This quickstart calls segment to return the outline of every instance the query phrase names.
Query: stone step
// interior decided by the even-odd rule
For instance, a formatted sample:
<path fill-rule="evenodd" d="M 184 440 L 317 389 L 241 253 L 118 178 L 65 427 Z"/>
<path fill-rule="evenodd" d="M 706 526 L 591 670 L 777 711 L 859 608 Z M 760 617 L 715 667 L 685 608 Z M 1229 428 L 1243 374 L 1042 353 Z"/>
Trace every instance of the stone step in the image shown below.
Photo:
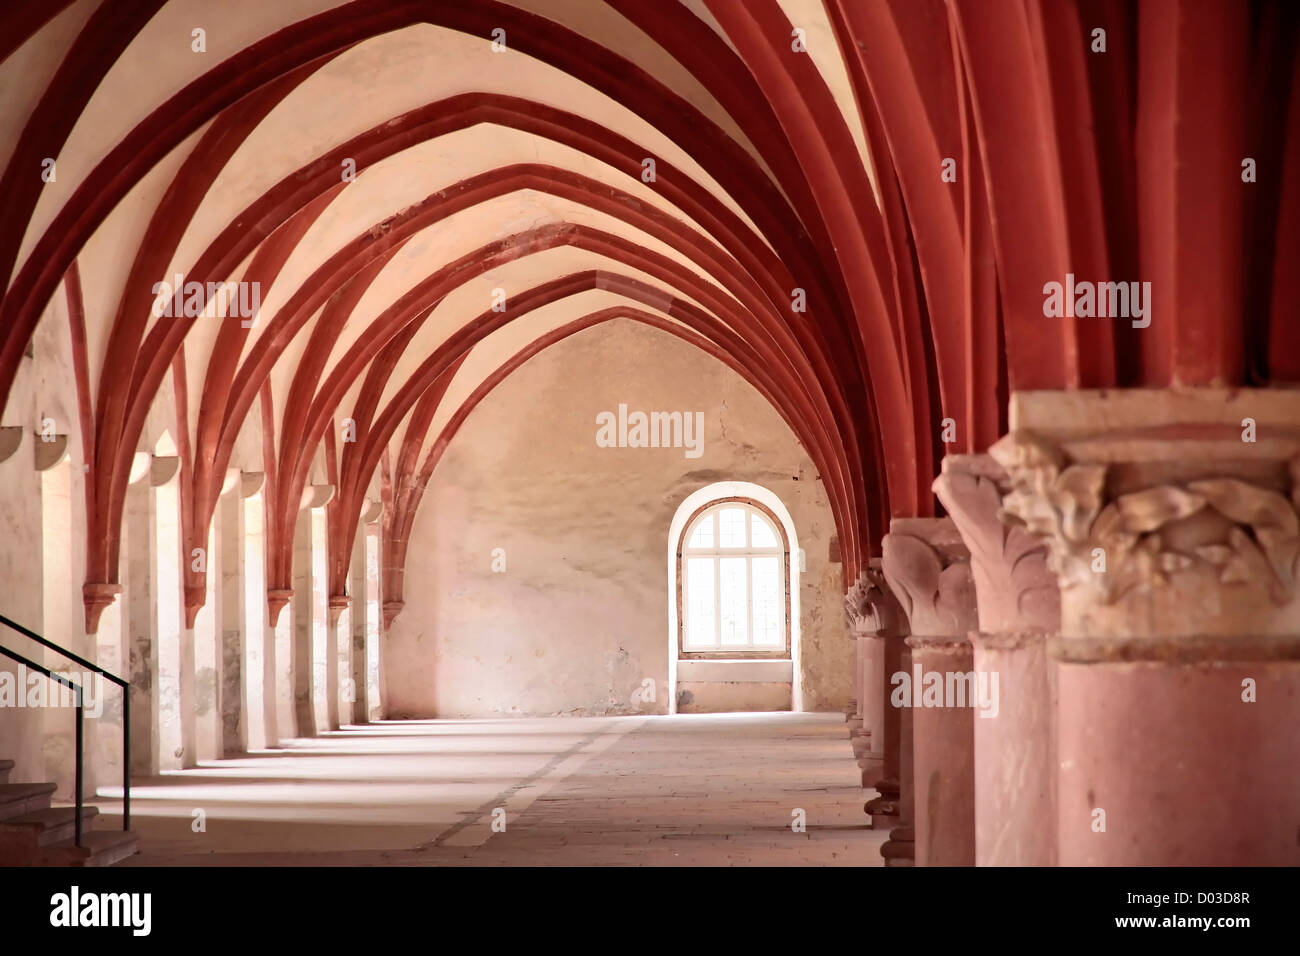
<path fill-rule="evenodd" d="M 94 830 L 83 832 L 82 847 L 75 846 L 72 837 L 43 848 L 38 865 L 49 866 L 103 867 L 112 865 L 138 852 L 138 838 L 133 832 L 120 830 Z"/>
<path fill-rule="evenodd" d="M 57 787 L 54 783 L 6 783 L 0 785 L 0 821 L 50 807 L 50 799 Z"/>
<path fill-rule="evenodd" d="M 52 807 L 8 818 L 0 822 L 0 841 L 6 843 L 22 841 L 34 847 L 48 846 L 75 837 L 75 826 L 76 818 L 75 807 Z M 88 832 L 93 821 L 99 812 L 96 806 L 82 806 L 83 837 Z"/>

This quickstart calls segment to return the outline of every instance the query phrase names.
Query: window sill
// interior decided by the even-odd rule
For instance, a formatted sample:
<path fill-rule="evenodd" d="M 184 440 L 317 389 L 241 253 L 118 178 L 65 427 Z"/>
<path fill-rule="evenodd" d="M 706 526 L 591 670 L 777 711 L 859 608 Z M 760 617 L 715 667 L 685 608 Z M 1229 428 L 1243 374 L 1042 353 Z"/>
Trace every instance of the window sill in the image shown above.
<path fill-rule="evenodd" d="M 677 666 L 677 682 L 740 682 L 793 683 L 793 664 L 791 659 L 679 659 Z"/>

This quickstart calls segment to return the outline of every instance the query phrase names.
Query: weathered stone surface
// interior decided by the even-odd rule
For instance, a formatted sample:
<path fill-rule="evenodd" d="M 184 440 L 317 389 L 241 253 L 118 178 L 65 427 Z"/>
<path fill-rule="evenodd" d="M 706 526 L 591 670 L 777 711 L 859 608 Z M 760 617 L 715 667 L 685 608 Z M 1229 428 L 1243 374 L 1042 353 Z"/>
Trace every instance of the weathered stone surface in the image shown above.
<path fill-rule="evenodd" d="M 800 583 L 800 673 L 805 709 L 841 711 L 851 692 L 852 647 L 843 637 L 841 566 L 827 561 L 828 542 L 835 529 L 822 481 L 793 434 L 758 392 L 728 368 L 669 336 L 635 323 L 618 321 L 566 339 L 520 368 L 479 405 L 437 467 L 410 533 L 406 580 L 438 582 L 436 587 L 406 587 L 405 603 L 384 640 L 393 715 L 481 716 L 668 712 L 669 636 L 666 631 L 668 533 L 676 508 L 690 493 L 720 480 L 750 481 L 772 491 L 790 511 L 807 564 Z M 595 443 L 595 413 L 623 403 L 635 408 L 692 408 L 706 414 L 701 458 L 687 459 L 682 449 L 602 448 Z M 632 700 L 647 677 L 658 687 L 653 705 Z M 492 571 L 493 548 L 504 549 L 505 571 Z M 710 706 L 706 694 L 695 687 L 691 707 Z M 731 691 L 718 687 L 718 706 L 733 706 Z M 584 388 L 572 388 L 573 369 L 584 369 Z M 447 535 L 449 516 L 458 516 L 459 533 Z"/>
<path fill-rule="evenodd" d="M 882 543 L 884 575 L 907 615 L 912 636 L 907 639 L 909 652 L 903 655 L 904 672 L 909 678 L 918 666 L 923 670 L 970 670 L 967 634 L 977 627 L 976 600 L 969 553 L 951 518 L 895 519 Z M 974 828 L 973 739 L 969 708 L 916 707 L 903 697 L 900 832 L 898 854 L 906 853 L 907 836 L 913 836 L 915 865 L 974 865 Z"/>
<path fill-rule="evenodd" d="M 1295 591 L 1298 519 L 1297 456 L 1300 452 L 1300 397 L 1297 393 L 1148 390 L 1138 392 L 1030 393 L 1014 396 L 1011 433 L 991 450 L 1013 480 L 1005 509 L 1050 545 L 1050 564 L 1061 578 L 1061 635 L 1050 644 L 1058 684 L 1058 841 L 1062 865 L 1300 864 L 1294 821 L 1300 818 L 1300 788 L 1277 786 L 1276 768 L 1300 764 L 1300 604 Z M 1212 800 L 1181 801 L 1171 813 L 1171 794 L 1212 793 Z"/>
<path fill-rule="evenodd" d="M 978 605 L 980 633 L 972 633 L 974 671 L 997 679 L 997 706 L 973 718 L 976 865 L 1050 865 L 1055 859 L 1055 706 L 1050 665 L 1045 652 L 1045 637 L 1060 629 L 1060 602 L 1057 581 L 1047 563 L 1048 545 L 1003 514 L 1003 498 L 1011 489 L 1010 477 L 989 455 L 949 455 L 942 462 L 942 472 L 932 486 L 969 547 Z"/>
<path fill-rule="evenodd" d="M 978 600 L 979 631 L 990 634 L 1016 633 L 1024 631 L 1055 633 L 1059 626 L 1060 612 L 1059 590 L 1055 577 L 1047 565 L 1048 546 L 1024 527 L 1003 518 L 1003 499 L 1011 490 L 1011 479 L 992 457 L 985 455 L 949 455 L 942 460 L 942 472 L 933 487 L 970 552 L 973 578 Z"/>

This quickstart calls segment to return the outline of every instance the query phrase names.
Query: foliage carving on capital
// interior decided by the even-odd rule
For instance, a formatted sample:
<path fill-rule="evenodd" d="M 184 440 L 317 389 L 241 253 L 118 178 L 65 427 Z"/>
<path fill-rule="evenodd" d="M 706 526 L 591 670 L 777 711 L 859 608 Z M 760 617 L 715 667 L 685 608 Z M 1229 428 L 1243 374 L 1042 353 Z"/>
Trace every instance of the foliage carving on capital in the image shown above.
<path fill-rule="evenodd" d="M 907 617 L 911 634 L 923 637 L 952 635 L 962 637 L 978 627 L 974 586 L 968 553 L 960 558 L 942 552 L 920 536 L 893 531 L 882 539 L 884 575 Z"/>
<path fill-rule="evenodd" d="M 979 604 L 981 629 L 992 632 L 1055 631 L 1059 626 L 1060 608 L 1058 584 L 1048 565 L 1048 545 L 1017 521 L 1006 521 L 1002 498 L 1007 489 L 1007 475 L 984 456 L 961 456 L 968 459 L 983 458 L 983 474 L 945 463 L 943 473 L 934 481 L 933 490 L 944 505 L 970 551 Z"/>
<path fill-rule="evenodd" d="M 852 632 L 880 632 L 896 631 L 901 633 L 906 628 L 903 613 L 887 584 L 881 570 L 877 568 L 866 568 L 846 593 L 845 604 L 847 621 Z"/>
<path fill-rule="evenodd" d="M 1102 604 L 1113 604 L 1131 590 L 1171 584 L 1173 576 L 1190 575 L 1208 585 L 1248 585 L 1261 588 L 1273 604 L 1283 606 L 1294 598 L 1300 545 L 1300 521 L 1297 517 L 1296 484 L 1297 462 L 1290 463 L 1292 482 L 1291 497 L 1240 479 L 1228 477 L 1165 483 L 1124 494 L 1108 495 L 1106 464 L 1069 464 L 1059 450 L 1030 433 L 1012 432 L 990 448 L 990 453 L 1008 472 L 1014 489 L 1002 499 L 1005 515 L 1048 542 L 1051 568 L 1056 572 L 1062 590 L 1087 587 Z"/>

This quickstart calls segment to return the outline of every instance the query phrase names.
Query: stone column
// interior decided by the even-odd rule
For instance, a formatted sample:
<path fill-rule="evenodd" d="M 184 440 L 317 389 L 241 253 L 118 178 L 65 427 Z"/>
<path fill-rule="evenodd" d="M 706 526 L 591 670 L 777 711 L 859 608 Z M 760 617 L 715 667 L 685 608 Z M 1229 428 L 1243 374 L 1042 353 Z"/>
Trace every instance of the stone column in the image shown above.
<path fill-rule="evenodd" d="M 878 559 L 872 559 L 870 567 L 862 573 L 846 597 L 846 608 L 861 660 L 861 705 L 869 732 L 870 747 L 859 760 L 864 788 L 874 789 L 877 795 L 866 803 L 864 810 L 871 818 L 873 829 L 893 829 L 899 825 L 901 738 L 901 715 L 898 709 L 886 705 L 891 688 L 890 677 L 899 669 L 903 640 L 906 634 L 906 618 L 885 581 Z"/>
<path fill-rule="evenodd" d="M 129 693 L 97 675 L 91 680 L 102 712 L 99 718 L 87 724 L 88 765 L 96 771 L 87 781 L 111 788 L 121 788 L 123 773 L 123 694 Z M 102 608 L 95 636 L 95 663 L 112 674 L 125 677 L 124 657 L 124 601 L 115 600 Z M 87 795 L 95 792 L 88 784 L 86 791 Z"/>
<path fill-rule="evenodd" d="M 989 455 L 949 455 L 933 488 L 969 548 L 978 606 L 979 632 L 971 634 L 975 673 L 987 691 L 974 719 L 976 864 L 984 866 L 1046 866 L 1055 864 L 1055 705 L 1045 639 L 1059 628 L 1060 604 L 1056 580 L 1046 565 L 1047 545 L 1018 525 L 1002 519 L 1002 498 L 1011 488 L 1005 471 Z"/>
<path fill-rule="evenodd" d="M 0 581 L 5 581 L 4 614 L 40 633 L 45 633 L 43 566 L 44 541 L 40 473 L 33 468 L 32 442 L 39 439 L 28 426 L 0 426 L 0 500 Z M 4 707 L 0 712 L 0 757 L 16 761 L 9 778 L 14 782 L 45 780 L 43 756 L 45 713 L 37 708 Z M 20 664 L 0 655 L 0 680 L 12 683 L 14 694 L 27 692 L 22 683 L 28 675 Z M 0 641 L 17 653 L 35 660 L 44 649 L 3 627 Z M 19 412 L 14 400 L 3 410 L 7 415 Z M 19 449 L 26 435 L 27 447 Z"/>
<path fill-rule="evenodd" d="M 153 772 L 182 769 L 185 765 L 187 740 L 192 748 L 193 730 L 192 682 L 187 680 L 183 661 L 192 658 L 192 644 L 184 627 L 181 564 L 181 520 L 179 498 L 179 459 L 174 456 L 153 456 L 149 473 L 150 566 L 148 572 L 151 580 L 152 660 L 148 680 L 152 695 L 151 753 L 157 762 Z"/>
<path fill-rule="evenodd" d="M 274 695 L 267 692 L 269 661 L 265 620 L 264 540 L 260 491 L 264 483 L 264 474 L 235 471 L 231 489 L 220 498 L 222 637 L 222 744 L 224 757 L 268 747 L 268 727 L 274 727 Z"/>
<path fill-rule="evenodd" d="M 230 491 L 223 490 L 214 520 L 219 532 L 221 555 L 220 621 L 221 657 L 221 756 L 233 756 L 248 751 L 254 733 L 252 729 L 253 717 L 246 694 L 248 678 L 243 643 L 247 626 L 245 610 L 247 564 L 244 543 L 246 533 L 243 518 L 242 476 L 235 470 L 240 487 Z"/>
<path fill-rule="evenodd" d="M 374 655 L 378 654 L 378 631 L 381 613 L 378 574 L 378 535 L 383 509 L 382 501 L 376 498 L 367 498 L 359 517 L 350 570 L 352 647 L 351 662 L 354 699 L 352 710 L 354 723 L 367 723 L 380 717 L 377 656 L 373 686 L 369 674 L 372 643 Z"/>
<path fill-rule="evenodd" d="M 1061 865 L 1300 865 L 1300 778 L 1300 604 L 1295 587 L 1300 546 L 1300 392 L 1196 389 L 1016 393 L 1011 402 L 1011 432 L 990 451 L 1013 479 L 1004 507 L 1050 544 L 1049 561 L 1060 583 L 1061 632 L 1048 651 L 1058 662 L 1058 838 Z"/>
<path fill-rule="evenodd" d="M 389 622 L 388 605 L 382 602 L 383 586 L 381 563 L 383 548 L 383 527 L 380 521 L 367 525 L 365 549 L 366 561 L 365 587 L 367 596 L 365 669 L 367 689 L 367 719 L 372 722 L 385 719 L 387 700 L 386 671 L 383 648 Z"/>
<path fill-rule="evenodd" d="M 305 737 L 315 736 L 318 731 L 313 696 L 313 663 L 323 641 L 316 641 L 312 581 L 314 567 L 313 554 L 313 516 L 310 510 L 299 510 L 296 521 L 292 563 L 293 575 L 293 599 L 291 603 L 294 618 L 292 680 L 294 699 L 294 718 L 298 736 Z"/>
<path fill-rule="evenodd" d="M 911 636 L 905 642 L 911 653 L 910 667 L 897 678 L 890 705 L 903 706 L 912 723 L 912 774 L 904 768 L 899 843 L 906 842 L 910 821 L 913 832 L 915 865 L 975 865 L 973 711 L 969 701 L 974 677 L 968 633 L 976 627 L 975 595 L 968 551 L 950 518 L 895 519 L 882 543 L 884 575 L 907 615 Z"/>
<path fill-rule="evenodd" d="M 868 663 L 864 660 L 866 635 L 859 632 L 853 616 L 854 589 L 862 583 L 862 577 L 846 595 L 847 631 L 849 638 L 853 643 L 853 698 L 850 711 L 846 716 L 851 746 L 856 760 L 861 764 L 864 758 L 869 757 L 873 744 L 873 731 L 878 732 L 864 712 L 866 696 L 864 689 L 864 668 Z"/>
<path fill-rule="evenodd" d="M 129 682 L 131 722 L 129 730 L 132 774 L 137 777 L 158 773 L 160 763 L 154 747 L 155 741 L 153 730 L 158 718 L 153 690 L 154 635 L 155 629 L 153 605 L 154 584 L 151 571 L 152 540 L 150 519 L 151 497 L 148 482 L 142 481 L 128 486 L 125 503 L 121 547 L 122 576 L 124 580 L 123 617 L 126 624 L 128 665 L 125 669 Z"/>
<path fill-rule="evenodd" d="M 873 828 L 889 828 L 889 837 L 880 850 L 886 866 L 913 866 L 915 861 L 915 839 L 914 738 L 913 715 L 911 707 L 898 707 L 891 701 L 886 710 L 895 711 L 898 715 L 900 745 L 898 786 L 892 795 L 881 790 L 880 803 L 869 801 L 865 809 L 873 817 Z M 912 665 L 912 652 L 903 639 L 898 658 L 900 673 L 910 673 Z"/>
<path fill-rule="evenodd" d="M 861 711 L 862 689 L 862 671 L 861 648 L 851 620 L 846 624 L 846 635 L 853 644 L 852 694 L 845 711 L 845 720 L 850 740 L 854 745 L 855 757 L 858 747 L 854 739 L 863 733 L 864 720 Z"/>
<path fill-rule="evenodd" d="M 352 661 L 352 674 L 356 699 L 354 703 L 354 723 L 369 723 L 369 698 L 366 674 L 366 648 L 367 622 L 375 611 L 371 607 L 367 591 L 366 558 L 367 529 L 364 523 L 359 522 L 353 549 L 350 571 L 351 586 L 353 590 L 353 612 L 350 616 L 353 646 Z"/>
<path fill-rule="evenodd" d="M 861 650 L 854 628 L 849 605 L 854 584 L 848 591 L 845 598 L 846 608 L 846 636 L 853 645 L 853 664 L 851 697 L 844 711 L 848 733 L 851 741 L 860 734 L 863 723 L 863 716 L 861 712 L 862 688 L 862 673 Z"/>
<path fill-rule="evenodd" d="M 855 756 L 865 774 L 874 774 L 863 779 L 877 780 L 879 776 L 882 747 L 882 710 L 878 682 L 873 680 L 879 669 L 878 643 L 872 639 L 872 632 L 854 632 L 854 644 L 855 680 L 860 689 L 857 703 L 858 717 L 857 734 L 852 737 Z"/>
<path fill-rule="evenodd" d="M 193 737 L 194 747 L 192 758 L 188 749 L 186 766 L 195 766 L 198 762 L 218 759 L 224 755 L 222 712 L 223 655 L 222 632 L 223 627 L 221 589 L 223 569 L 225 558 L 215 522 L 210 529 L 204 552 L 207 571 L 205 601 L 201 608 L 186 607 L 187 629 L 191 637 L 191 652 L 192 678 L 194 713 Z M 197 560 L 199 555 L 189 555 L 191 561 Z"/>
<path fill-rule="evenodd" d="M 295 530 L 293 567 L 294 573 L 294 615 L 293 682 L 296 727 L 299 736 L 315 736 L 338 728 L 338 689 L 336 634 L 328 613 L 327 549 L 328 545 L 325 505 L 333 491 L 332 486 L 312 486 L 304 495 L 303 506 L 299 512 Z M 329 493 L 317 493 L 320 487 L 329 488 Z"/>
<path fill-rule="evenodd" d="M 353 647 L 352 602 L 350 596 L 330 596 L 328 606 L 330 627 L 334 635 L 333 646 L 336 654 L 335 669 L 335 707 L 336 713 L 335 728 L 354 723 L 354 708 L 357 698 L 356 688 L 352 675 L 353 671 L 352 652 Z"/>
<path fill-rule="evenodd" d="M 267 663 L 265 693 L 274 706 L 268 709 L 268 740 L 271 745 L 282 745 L 298 736 L 311 736 L 310 725 L 303 731 L 298 726 L 295 683 L 296 612 L 293 589 L 267 588 L 267 620 L 264 631 Z"/>

